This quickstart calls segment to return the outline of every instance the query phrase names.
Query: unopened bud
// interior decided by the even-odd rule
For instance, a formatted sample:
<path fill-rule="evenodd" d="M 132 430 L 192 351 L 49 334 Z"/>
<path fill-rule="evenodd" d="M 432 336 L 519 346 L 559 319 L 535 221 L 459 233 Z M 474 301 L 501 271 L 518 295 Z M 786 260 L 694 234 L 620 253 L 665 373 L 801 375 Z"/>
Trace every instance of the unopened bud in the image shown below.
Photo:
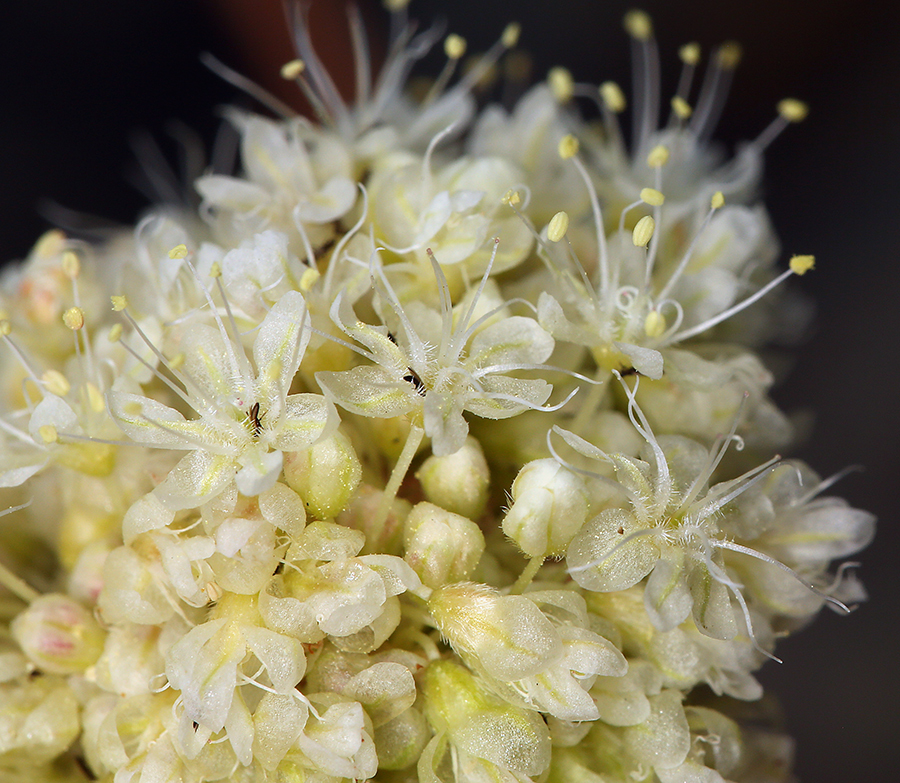
<path fill-rule="evenodd" d="M 425 460 L 416 475 L 422 486 L 427 500 L 451 512 L 473 519 L 480 517 L 486 505 L 490 478 L 489 468 L 479 441 L 470 435 L 459 450 L 452 454 L 441 456 L 432 456 Z"/>
<path fill-rule="evenodd" d="M 461 582 L 471 576 L 485 549 L 484 537 L 478 525 L 469 519 L 428 502 L 422 502 L 413 507 L 405 522 L 405 559 L 426 586 L 436 588 L 449 583 Z"/>
<path fill-rule="evenodd" d="M 67 596 L 60 594 L 47 594 L 36 599 L 10 623 L 12 635 L 30 660 L 40 669 L 49 673 L 66 675 L 81 673 L 96 662 L 102 652 L 106 635 L 88 609 Z"/>
<path fill-rule="evenodd" d="M 356 490 L 361 477 L 361 464 L 349 439 L 340 431 L 330 437 L 315 444 L 304 451 L 284 454 L 284 475 L 288 486 L 301 496 L 309 513 L 317 519 L 332 519 L 345 508 Z"/>
<path fill-rule="evenodd" d="M 532 461 L 523 467 L 513 483 L 511 490 L 513 503 L 502 524 L 503 532 L 514 541 L 528 557 L 553 557 L 563 554 L 571 541 L 585 522 L 590 508 L 589 495 L 581 478 L 551 458 Z"/>

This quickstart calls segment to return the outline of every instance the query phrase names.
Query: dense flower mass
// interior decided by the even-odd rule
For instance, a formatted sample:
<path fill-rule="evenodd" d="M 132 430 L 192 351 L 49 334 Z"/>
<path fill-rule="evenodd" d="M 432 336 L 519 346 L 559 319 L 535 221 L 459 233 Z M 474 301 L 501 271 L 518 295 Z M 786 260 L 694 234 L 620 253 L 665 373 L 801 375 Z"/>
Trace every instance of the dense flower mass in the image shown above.
<path fill-rule="evenodd" d="M 799 321 L 782 283 L 813 268 L 813 257 L 795 254 L 784 267 L 757 189 L 765 146 L 806 111 L 797 100 L 781 101 L 774 124 L 728 159 L 709 141 L 740 54 L 734 43 L 713 52 L 702 87 L 693 89 L 699 46 L 681 47 L 683 71 L 668 119 L 660 121 L 659 60 L 650 20 L 638 11 L 625 16 L 637 72 L 630 137 L 618 125 L 627 100 L 616 84 L 580 85 L 561 67 L 508 106 L 490 102 L 497 65 L 519 45 L 516 24 L 456 78 L 467 44 L 456 34 L 444 38 L 447 67 L 417 100 L 405 91 L 410 69 L 443 35 L 437 27 L 419 33 L 396 0 L 388 60 L 373 76 L 360 17 L 349 12 L 359 78 L 355 102 L 340 96 L 317 56 L 301 10 L 294 19 L 298 56 L 281 71 L 309 98 L 318 119 L 227 114 L 240 139 L 241 168 L 198 178 L 199 211 L 160 205 L 130 231 L 92 245 L 52 230 L 0 280 L 0 485 L 8 515 L 0 529 L 0 583 L 5 588 L 0 643 L 0 779 L 12 781 L 327 783 L 373 779 L 399 783 L 510 783 L 787 781 L 790 777 L 791 741 L 751 706 L 763 692 L 754 675 L 782 636 L 805 625 L 824 605 L 846 612 L 866 595 L 841 560 L 869 544 L 875 520 L 826 493 L 831 485 L 799 461 L 775 457 L 793 438 L 789 421 L 767 395 L 774 379 L 757 351 L 770 335 Z"/>

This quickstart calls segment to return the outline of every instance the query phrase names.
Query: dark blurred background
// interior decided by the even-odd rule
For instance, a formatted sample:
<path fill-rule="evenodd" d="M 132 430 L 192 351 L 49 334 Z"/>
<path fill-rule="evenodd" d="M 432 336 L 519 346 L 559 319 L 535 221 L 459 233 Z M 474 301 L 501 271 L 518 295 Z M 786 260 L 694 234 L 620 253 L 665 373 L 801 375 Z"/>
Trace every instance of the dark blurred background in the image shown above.
<path fill-rule="evenodd" d="M 782 696 L 789 729 L 798 741 L 797 773 L 808 783 L 891 780 L 900 760 L 895 735 L 900 724 L 900 611 L 897 607 L 898 532 L 895 524 L 900 462 L 900 302 L 900 220 L 898 130 L 900 126 L 900 6 L 890 2 L 757 0 L 753 2 L 582 0 L 546 2 L 413 0 L 411 12 L 425 22 L 443 14 L 474 50 L 486 48 L 513 17 L 523 23 L 521 45 L 533 54 L 535 79 L 554 64 L 566 64 L 578 80 L 597 82 L 610 78 L 630 86 L 627 38 L 621 28 L 622 13 L 634 4 L 653 14 L 669 95 L 677 75 L 676 47 L 694 39 L 706 50 L 725 39 L 739 39 L 745 51 L 718 136 L 729 144 L 757 134 L 772 118 L 776 100 L 790 94 L 811 103 L 809 120 L 780 137 L 768 153 L 764 196 L 787 254 L 814 253 L 818 269 L 797 283 L 817 301 L 816 326 L 776 397 L 785 408 L 815 411 L 815 430 L 797 452 L 825 476 L 853 463 L 866 469 L 843 480 L 834 491 L 877 514 L 881 523 L 875 544 L 859 558 L 871 600 L 848 618 L 825 612 L 810 628 L 781 644 L 784 665 L 767 664 L 762 679 Z M 171 120 L 180 120 L 209 143 L 217 127 L 216 106 L 234 99 L 236 92 L 200 65 L 197 54 L 206 50 L 259 81 L 278 85 L 277 67 L 291 56 L 276 0 L 88 0 L 80 3 L 34 0 L 4 3 L 0 18 L 0 259 L 22 258 L 60 206 L 124 223 L 132 222 L 147 203 L 125 178 L 135 161 L 128 139 L 142 131 L 164 140 Z M 348 62 L 340 0 L 315 0 L 312 9 L 321 49 L 337 64 Z M 373 31 L 384 31 L 386 18 L 374 2 L 366 10 Z"/>

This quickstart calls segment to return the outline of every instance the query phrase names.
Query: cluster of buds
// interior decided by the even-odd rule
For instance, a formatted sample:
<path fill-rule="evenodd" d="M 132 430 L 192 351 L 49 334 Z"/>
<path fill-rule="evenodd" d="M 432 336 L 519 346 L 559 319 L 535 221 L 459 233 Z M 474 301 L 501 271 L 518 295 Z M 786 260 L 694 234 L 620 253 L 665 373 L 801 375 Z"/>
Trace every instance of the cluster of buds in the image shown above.
<path fill-rule="evenodd" d="M 319 122 L 297 117 L 272 99 L 278 119 L 232 110 L 227 116 L 241 138 L 241 171 L 198 178 L 199 208 L 159 206 L 134 228 L 93 246 L 52 230 L 0 282 L 0 488 L 9 514 L 0 530 L 0 583 L 6 591 L 0 640 L 0 778 L 12 781 L 142 783 L 394 781 L 398 783 L 653 781 L 663 783 L 790 780 L 790 741 L 751 708 L 763 691 L 754 675 L 782 636 L 805 625 L 824 605 L 846 613 L 865 593 L 840 560 L 868 545 L 874 518 L 825 493 L 831 485 L 802 463 L 775 455 L 793 439 L 789 420 L 767 396 L 773 380 L 757 349 L 797 319 L 784 282 L 814 268 L 812 256 L 794 254 L 780 270 L 777 245 L 757 193 L 763 151 L 806 107 L 782 100 L 774 123 L 725 162 L 709 140 L 740 53 L 733 43 L 715 50 L 700 89 L 692 83 L 702 55 L 696 43 L 681 47 L 682 74 L 668 120 L 659 122 L 659 56 L 648 16 L 631 11 L 624 22 L 637 54 L 632 136 L 627 144 L 619 123 L 627 98 L 612 81 L 592 87 L 558 67 L 511 106 L 489 102 L 491 81 L 519 44 L 516 24 L 456 76 L 468 46 L 458 34 L 444 38 L 447 66 L 417 101 L 404 91 L 411 67 L 444 35 L 437 26 L 418 33 L 402 0 L 392 1 L 394 39 L 384 68 L 373 77 L 360 16 L 350 11 L 359 82 L 355 102 L 344 101 L 317 57 L 301 10 L 293 21 L 298 58 L 281 69 L 314 106 Z M 578 104 L 594 101 L 602 121 L 586 123 Z"/>

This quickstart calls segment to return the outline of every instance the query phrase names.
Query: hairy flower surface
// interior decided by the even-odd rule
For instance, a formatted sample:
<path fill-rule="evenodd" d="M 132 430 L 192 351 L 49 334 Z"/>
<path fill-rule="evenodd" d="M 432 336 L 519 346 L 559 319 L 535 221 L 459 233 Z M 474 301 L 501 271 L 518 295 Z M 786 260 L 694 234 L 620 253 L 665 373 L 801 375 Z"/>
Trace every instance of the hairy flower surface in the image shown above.
<path fill-rule="evenodd" d="M 208 171 L 194 182 L 200 207 L 156 207 L 133 228 L 93 244 L 48 231 L 26 260 L 0 277 L 0 489 L 6 502 L 0 546 L 0 780 L 72 783 L 338 783 L 373 780 L 401 783 L 779 783 L 790 779 L 791 743 L 770 720 L 756 673 L 783 636 L 804 626 L 826 604 L 845 612 L 866 596 L 844 559 L 870 543 L 874 517 L 826 494 L 833 482 L 774 452 L 791 444 L 791 421 L 768 396 L 775 377 L 758 350 L 772 334 L 804 319 L 785 290 L 815 265 L 812 256 L 794 254 L 779 273 L 777 243 L 758 195 L 762 153 L 780 131 L 807 111 L 797 100 L 781 101 L 774 124 L 728 159 L 710 142 L 739 53 L 734 43 L 717 48 L 699 91 L 692 88 L 700 47 L 688 43 L 670 119 L 661 121 L 659 58 L 649 17 L 633 11 L 624 20 L 636 54 L 631 137 L 618 124 L 627 99 L 615 83 L 580 84 L 561 66 L 528 90 L 516 77 L 524 61 L 514 23 L 487 52 L 468 57 L 466 39 L 435 26 L 418 33 L 404 0 L 387 0 L 393 33 L 381 70 L 373 69 L 359 11 L 347 13 L 357 80 L 354 100 L 341 96 L 316 53 L 302 1 L 287 3 L 297 54 L 282 70 L 314 107 L 309 120 L 214 60 L 210 67 L 266 104 L 278 118 L 232 109 L 225 114 L 240 136 L 240 169 Z M 411 69 L 442 39 L 446 63 L 431 84 L 414 91 Z M 599 123 L 581 117 L 584 100 L 597 103 Z"/>

